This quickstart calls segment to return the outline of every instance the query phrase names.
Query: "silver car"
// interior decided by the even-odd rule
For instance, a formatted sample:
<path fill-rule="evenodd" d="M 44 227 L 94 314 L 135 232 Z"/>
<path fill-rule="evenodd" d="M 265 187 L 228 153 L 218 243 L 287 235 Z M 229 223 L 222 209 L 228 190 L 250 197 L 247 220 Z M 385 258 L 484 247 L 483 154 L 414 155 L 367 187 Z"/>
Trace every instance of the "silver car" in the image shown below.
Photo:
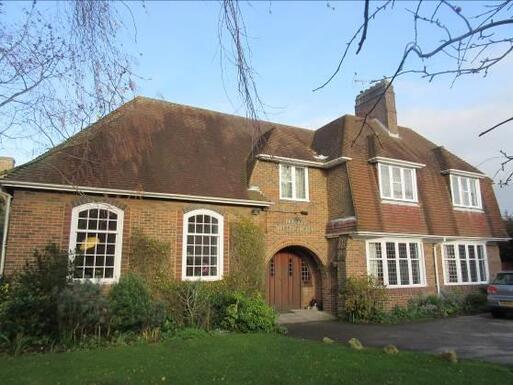
<path fill-rule="evenodd" d="M 504 271 L 499 273 L 487 289 L 487 302 L 492 315 L 495 318 L 504 316 L 507 312 L 513 312 L 513 271 Z"/>

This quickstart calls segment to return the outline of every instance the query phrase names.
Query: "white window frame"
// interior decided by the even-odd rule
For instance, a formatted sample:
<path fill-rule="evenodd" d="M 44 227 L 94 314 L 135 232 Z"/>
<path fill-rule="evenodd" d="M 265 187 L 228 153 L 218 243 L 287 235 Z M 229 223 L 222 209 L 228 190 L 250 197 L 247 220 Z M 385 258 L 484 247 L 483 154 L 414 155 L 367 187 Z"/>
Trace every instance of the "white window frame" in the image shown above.
<path fill-rule="evenodd" d="M 414 238 L 379 238 L 377 239 L 370 239 L 366 240 L 366 252 L 367 274 L 372 275 L 370 268 L 370 243 L 380 243 L 381 247 L 383 267 L 383 283 L 386 288 L 395 289 L 422 287 L 427 287 L 426 278 L 426 273 L 423 243 L 420 239 Z M 399 243 L 407 243 L 407 259 L 408 263 L 409 277 L 412 278 L 412 268 L 409 243 L 413 243 L 417 244 L 417 248 L 419 255 L 420 283 L 416 284 L 401 285 L 400 280 L 399 247 Z M 388 265 L 386 251 L 386 243 L 391 242 L 395 243 L 396 267 L 398 284 L 393 285 L 389 284 Z"/>
<path fill-rule="evenodd" d="M 197 210 L 190 211 L 184 214 L 183 219 L 183 228 L 182 251 L 182 280 L 187 281 L 212 281 L 221 280 L 223 276 L 224 260 L 224 216 L 212 210 L 204 209 L 195 209 Z M 214 276 L 199 277 L 187 276 L 186 272 L 187 262 L 187 248 L 188 222 L 189 218 L 198 215 L 207 215 L 216 218 L 218 221 L 218 235 L 217 239 L 218 241 L 217 248 L 218 252 L 217 259 L 217 274 Z"/>
<path fill-rule="evenodd" d="M 480 182 L 479 178 L 464 175 L 460 175 L 455 173 L 450 173 L 449 176 L 450 180 L 451 194 L 453 206 L 458 208 L 482 210 L 482 200 L 480 186 Z M 470 183 L 474 183 L 476 194 L 477 205 L 472 205 L 470 189 Z M 459 202 L 461 203 L 456 203 L 455 198 L 454 185 L 453 181 L 456 179 L 457 180 L 459 193 Z M 468 191 L 467 195 L 469 203 L 468 205 L 464 205 L 464 197 L 463 184 L 466 183 L 468 187 Z"/>
<path fill-rule="evenodd" d="M 78 227 L 79 213 L 85 210 L 98 209 L 98 210 L 102 209 L 114 212 L 117 216 L 116 237 L 114 256 L 114 263 L 113 278 L 73 278 L 74 281 L 80 282 L 84 282 L 86 281 L 101 284 L 110 284 L 118 282 L 120 277 L 122 256 L 123 238 L 124 212 L 123 210 L 115 206 L 105 203 L 87 203 L 75 207 L 72 209 L 69 245 L 69 257 L 72 262 L 75 258 Z"/>
<path fill-rule="evenodd" d="M 418 203 L 418 190 L 417 183 L 416 168 L 412 167 L 408 167 L 387 163 L 377 162 L 378 172 L 378 179 L 381 199 L 387 201 Z M 398 198 L 393 196 L 393 171 L 394 167 L 400 169 L 401 181 L 401 192 L 402 198 Z M 405 183 L 404 170 L 407 169 L 412 172 L 413 190 L 413 198 L 409 199 L 405 197 L 406 187 Z M 390 196 L 385 196 L 382 184 L 382 167 L 387 167 L 389 171 L 389 176 Z"/>
<path fill-rule="evenodd" d="M 296 166 L 291 164 L 285 163 L 279 163 L 279 189 L 280 199 L 283 200 L 296 201 L 309 202 L 309 173 L 308 167 L 300 166 Z M 282 185 L 282 169 L 286 166 L 291 168 L 292 184 L 292 197 L 287 197 L 283 196 Z M 304 169 L 305 173 L 305 198 L 298 198 L 296 188 L 296 169 Z"/>
<path fill-rule="evenodd" d="M 466 241 L 455 241 L 453 242 L 446 242 L 442 243 L 442 261 L 444 277 L 444 284 L 447 286 L 483 285 L 489 283 L 489 265 L 486 244 L 486 242 Z M 454 247 L 456 266 L 458 282 L 449 282 L 449 272 L 446 264 L 447 258 L 445 245 L 451 245 Z M 469 246 L 473 246 L 475 248 L 476 270 L 478 281 L 476 282 L 471 282 L 469 250 Z M 466 254 L 466 263 L 469 280 L 468 282 L 463 282 L 459 246 L 461 245 L 465 246 Z M 477 250 L 477 246 L 482 246 L 484 258 L 485 280 L 483 281 L 480 280 L 480 275 L 479 258 Z"/>

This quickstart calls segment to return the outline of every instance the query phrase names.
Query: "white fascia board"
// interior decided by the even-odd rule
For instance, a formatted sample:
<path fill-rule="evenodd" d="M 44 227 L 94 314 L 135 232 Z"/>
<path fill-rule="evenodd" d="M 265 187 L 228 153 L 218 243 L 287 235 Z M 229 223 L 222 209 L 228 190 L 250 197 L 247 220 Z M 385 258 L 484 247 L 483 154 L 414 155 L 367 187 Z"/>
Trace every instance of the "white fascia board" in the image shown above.
<path fill-rule="evenodd" d="M 488 241 L 492 242 L 499 241 L 508 241 L 512 239 L 508 237 L 482 237 L 460 236 L 455 236 L 433 235 L 428 234 L 406 233 L 393 233 L 381 232 L 359 231 L 347 231 L 343 232 L 340 232 L 329 234 L 325 237 L 331 238 L 343 235 L 349 235 L 356 237 L 367 239 L 372 238 L 418 238 L 440 242 L 453 241 Z"/>
<path fill-rule="evenodd" d="M 58 191 L 65 191 L 79 193 L 104 194 L 111 195 L 131 196 L 136 197 L 161 199 L 200 202 L 214 203 L 245 206 L 267 207 L 271 206 L 273 202 L 216 197 L 165 193 L 150 192 L 96 187 L 78 186 L 55 184 L 27 182 L 23 181 L 7 180 L 0 180 L 0 185 L 6 187 L 25 188 L 32 189 Z"/>
<path fill-rule="evenodd" d="M 292 165 L 309 167 L 320 168 L 329 168 L 353 159 L 352 158 L 343 156 L 331 160 L 327 162 L 313 161 L 304 160 L 300 159 L 277 156 L 266 154 L 259 154 L 255 157 L 258 159 L 279 163 L 283 163 Z"/>
<path fill-rule="evenodd" d="M 461 170 L 453 169 L 447 169 L 440 172 L 445 175 L 447 175 L 447 174 L 463 176 L 477 178 L 482 179 L 486 177 L 486 175 L 481 173 L 470 172 Z"/>
<path fill-rule="evenodd" d="M 426 166 L 425 164 L 403 160 L 384 157 L 378 156 L 379 157 L 375 157 L 368 159 L 369 163 L 380 163 L 399 166 L 407 167 L 412 168 L 422 168 Z"/>

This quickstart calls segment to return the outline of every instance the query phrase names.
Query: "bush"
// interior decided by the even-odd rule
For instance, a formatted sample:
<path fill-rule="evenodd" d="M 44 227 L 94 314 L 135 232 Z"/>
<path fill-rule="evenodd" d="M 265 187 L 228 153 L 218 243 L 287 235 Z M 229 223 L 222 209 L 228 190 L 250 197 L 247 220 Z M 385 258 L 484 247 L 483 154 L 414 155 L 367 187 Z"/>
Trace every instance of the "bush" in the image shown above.
<path fill-rule="evenodd" d="M 226 278 L 226 282 L 229 287 L 234 290 L 243 292 L 249 295 L 263 294 L 264 283 L 265 245 L 265 236 L 259 226 L 254 223 L 251 219 L 242 217 L 235 223 L 231 224 L 231 234 L 230 273 Z"/>
<path fill-rule="evenodd" d="M 233 291 L 225 282 L 195 282 L 185 281 L 169 284 L 166 290 L 166 296 L 168 303 L 168 311 L 172 316 L 175 323 L 179 328 L 212 329 L 218 328 L 238 332 L 270 332 L 276 330 L 276 314 L 265 302 L 259 294 L 249 295 L 239 291 Z"/>
<path fill-rule="evenodd" d="M 211 283 L 191 281 L 184 281 L 180 282 L 170 282 L 167 286 L 160 289 L 162 297 L 165 299 L 168 313 L 172 316 L 177 327 L 182 328 L 199 328 L 210 329 L 212 326 L 213 307 L 212 296 L 216 290 L 212 288 L 217 283 Z"/>
<path fill-rule="evenodd" d="M 58 293 L 65 287 L 69 280 L 71 269 L 68 254 L 59 250 L 55 244 L 50 244 L 43 250 L 34 252 L 34 261 L 26 265 L 25 269 L 17 274 L 14 278 L 11 286 L 9 295 L 1 307 L 0 316 L 0 328 L 5 339 L 9 341 L 20 340 L 23 336 L 31 339 L 36 343 L 47 338 L 57 339 L 58 335 L 57 304 Z"/>
<path fill-rule="evenodd" d="M 483 289 L 477 292 L 468 294 L 463 301 L 463 311 L 468 314 L 473 314 L 482 312 L 486 311 L 488 307 L 487 304 L 487 298 L 486 291 Z"/>
<path fill-rule="evenodd" d="M 74 283 L 62 291 L 58 296 L 58 322 L 61 341 L 71 343 L 82 341 L 89 336 L 94 336 L 98 338 L 109 334 L 109 325 L 110 319 L 109 304 L 106 298 L 101 293 L 99 285 L 87 282 L 83 283 Z"/>
<path fill-rule="evenodd" d="M 250 297 L 241 292 L 237 292 L 227 296 L 225 300 L 227 304 L 221 311 L 220 319 L 222 317 L 221 327 L 227 330 L 245 333 L 252 332 L 261 332 L 268 333 L 276 331 L 276 314 L 274 310 L 268 306 L 260 295 Z"/>
<path fill-rule="evenodd" d="M 113 329 L 119 332 L 127 332 L 131 331 L 136 332 L 149 328 L 156 327 L 162 325 L 166 316 L 164 308 L 161 303 L 153 301 L 151 297 L 150 292 L 143 279 L 133 274 L 129 274 L 121 278 L 119 282 L 113 286 L 109 294 L 109 301 L 111 312 L 111 324 Z"/>
<path fill-rule="evenodd" d="M 384 286 L 377 281 L 374 277 L 369 276 L 364 278 L 348 278 L 340 294 L 342 299 L 342 311 L 345 318 L 351 322 L 364 322 L 377 321 L 382 317 L 385 300 L 385 291 Z"/>

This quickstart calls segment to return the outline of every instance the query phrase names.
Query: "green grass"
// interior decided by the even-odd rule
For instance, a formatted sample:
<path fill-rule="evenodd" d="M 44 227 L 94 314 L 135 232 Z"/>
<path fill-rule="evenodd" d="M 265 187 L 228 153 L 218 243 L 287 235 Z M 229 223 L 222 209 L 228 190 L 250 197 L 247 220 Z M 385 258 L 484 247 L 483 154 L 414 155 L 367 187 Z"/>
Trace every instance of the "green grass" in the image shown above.
<path fill-rule="evenodd" d="M 0 381 L 1 385 L 60 384 L 64 385 L 87 384 L 107 385 L 142 384 L 232 384 L 236 385 L 253 384 L 292 384 L 296 385 L 317 384 L 321 385 L 338 384 L 388 384 L 392 385 L 407 384 L 465 385 L 480 384 L 513 384 L 513 372 L 505 367 L 474 361 L 466 361 L 456 364 L 447 363 L 434 356 L 420 353 L 401 352 L 393 357 L 375 349 L 353 351 L 339 344 L 325 344 L 318 342 L 304 341 L 276 335 L 216 335 L 187 340 L 174 340 L 158 344 L 144 344 L 65 353 L 36 354 L 17 357 L 0 356 Z"/>

